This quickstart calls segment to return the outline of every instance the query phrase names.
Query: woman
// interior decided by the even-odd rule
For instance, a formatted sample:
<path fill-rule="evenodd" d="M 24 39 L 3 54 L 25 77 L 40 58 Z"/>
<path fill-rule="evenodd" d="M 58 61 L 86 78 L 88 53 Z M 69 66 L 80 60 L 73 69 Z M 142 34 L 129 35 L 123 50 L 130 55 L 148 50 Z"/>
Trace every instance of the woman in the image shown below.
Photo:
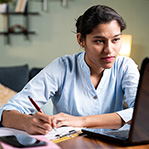
<path fill-rule="evenodd" d="M 114 10 L 106 6 L 98 5 L 90 8 L 81 16 L 77 20 L 76 24 L 77 30 L 77 40 L 80 46 L 84 48 L 85 52 L 78 53 L 72 56 L 66 56 L 58 58 L 41 71 L 40 73 L 27 84 L 22 91 L 15 96 L 1 109 L 2 121 L 3 126 L 7 127 L 11 127 L 24 130 L 31 134 L 46 134 L 54 127 L 59 127 L 65 125 L 69 126 L 90 127 L 103 127 L 111 125 L 120 125 L 127 123 L 131 120 L 138 82 L 139 74 L 136 64 L 129 58 L 118 56 L 121 46 L 121 35 L 126 26 L 121 16 Z M 51 116 L 38 112 L 32 116 L 28 114 L 33 113 L 34 109 L 27 97 L 31 96 L 37 103 L 40 106 L 44 105 L 50 98 L 52 100 L 54 107 L 54 115 Z M 123 97 L 128 106 L 127 109 L 123 110 Z"/>

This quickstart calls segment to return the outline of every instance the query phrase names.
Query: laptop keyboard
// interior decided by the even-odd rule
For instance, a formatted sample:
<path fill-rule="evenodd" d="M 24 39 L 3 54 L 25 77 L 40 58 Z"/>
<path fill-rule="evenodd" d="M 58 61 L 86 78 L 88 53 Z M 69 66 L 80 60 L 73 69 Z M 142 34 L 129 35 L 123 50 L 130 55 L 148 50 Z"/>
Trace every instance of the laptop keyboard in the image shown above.
<path fill-rule="evenodd" d="M 127 129 L 125 130 L 114 131 L 104 132 L 106 134 L 115 136 L 117 138 L 127 139 L 129 136 L 129 130 Z"/>

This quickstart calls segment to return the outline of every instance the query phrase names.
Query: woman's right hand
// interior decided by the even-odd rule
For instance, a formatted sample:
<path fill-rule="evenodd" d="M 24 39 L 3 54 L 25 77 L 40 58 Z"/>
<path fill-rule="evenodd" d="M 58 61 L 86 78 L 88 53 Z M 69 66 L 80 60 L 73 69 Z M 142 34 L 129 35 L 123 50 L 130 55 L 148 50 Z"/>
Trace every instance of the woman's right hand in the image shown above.
<path fill-rule="evenodd" d="M 51 116 L 47 115 L 43 113 L 38 112 L 36 113 L 32 116 L 31 115 L 28 119 L 28 122 L 26 124 L 25 131 L 29 133 L 30 134 L 41 134 L 45 135 L 46 134 L 53 129 L 51 123 Z"/>
<path fill-rule="evenodd" d="M 23 114 L 15 110 L 9 110 L 11 111 L 4 110 L 2 116 L 2 125 L 5 127 L 13 128 L 25 131 L 30 134 L 41 134 L 45 135 L 46 134 L 50 131 L 52 130 L 51 116 L 47 115 L 43 113 L 38 112 L 33 115 L 33 116 L 25 114 Z"/>

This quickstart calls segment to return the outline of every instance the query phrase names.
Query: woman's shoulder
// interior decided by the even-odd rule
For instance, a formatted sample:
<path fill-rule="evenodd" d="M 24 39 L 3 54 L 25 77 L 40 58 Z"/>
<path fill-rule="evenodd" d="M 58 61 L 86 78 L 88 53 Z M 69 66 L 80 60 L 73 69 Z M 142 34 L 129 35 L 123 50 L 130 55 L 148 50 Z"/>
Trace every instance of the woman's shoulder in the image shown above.
<path fill-rule="evenodd" d="M 116 60 L 112 69 L 112 71 L 116 74 L 122 75 L 127 74 L 131 74 L 129 73 L 134 74 L 138 74 L 139 70 L 138 72 L 138 66 L 133 59 L 128 57 L 122 56 L 118 56 L 116 59 Z"/>
<path fill-rule="evenodd" d="M 79 52 L 81 53 L 77 53 L 73 55 L 67 55 L 60 57 L 59 57 L 54 60 L 48 65 L 47 64 L 46 69 L 49 69 L 54 68 L 56 70 L 57 69 L 61 69 L 65 68 L 64 71 L 66 68 L 70 68 L 70 69 L 76 66 L 76 64 L 82 56 L 83 56 L 84 52 Z"/>
<path fill-rule="evenodd" d="M 124 56 L 118 56 L 116 59 L 115 64 L 114 65 L 118 68 L 123 68 L 124 69 L 126 67 L 137 67 L 137 65 L 132 58 Z"/>
<path fill-rule="evenodd" d="M 62 57 L 59 57 L 57 60 L 61 62 L 61 64 L 62 62 L 64 66 L 70 68 L 68 67 L 72 68 L 70 67 L 75 67 L 77 63 L 81 61 L 82 58 L 83 60 L 82 56 L 83 58 L 84 52 L 79 52 L 81 53 L 77 53 L 72 55 L 66 55 Z"/>
<path fill-rule="evenodd" d="M 59 58 L 62 59 L 64 61 L 75 61 L 79 59 L 83 54 L 84 56 L 84 52 L 80 52 L 72 55 L 66 55 L 62 57 Z"/>

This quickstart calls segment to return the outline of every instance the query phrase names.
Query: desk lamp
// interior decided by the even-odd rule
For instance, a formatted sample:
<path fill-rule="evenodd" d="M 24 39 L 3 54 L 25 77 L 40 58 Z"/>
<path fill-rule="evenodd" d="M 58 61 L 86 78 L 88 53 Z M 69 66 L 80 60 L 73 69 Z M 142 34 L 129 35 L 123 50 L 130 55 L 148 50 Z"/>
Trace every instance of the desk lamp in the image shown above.
<path fill-rule="evenodd" d="M 128 34 L 123 34 L 122 37 L 122 44 L 121 51 L 120 49 L 119 55 L 124 56 L 130 57 L 131 49 L 132 39 L 132 35 Z"/>

